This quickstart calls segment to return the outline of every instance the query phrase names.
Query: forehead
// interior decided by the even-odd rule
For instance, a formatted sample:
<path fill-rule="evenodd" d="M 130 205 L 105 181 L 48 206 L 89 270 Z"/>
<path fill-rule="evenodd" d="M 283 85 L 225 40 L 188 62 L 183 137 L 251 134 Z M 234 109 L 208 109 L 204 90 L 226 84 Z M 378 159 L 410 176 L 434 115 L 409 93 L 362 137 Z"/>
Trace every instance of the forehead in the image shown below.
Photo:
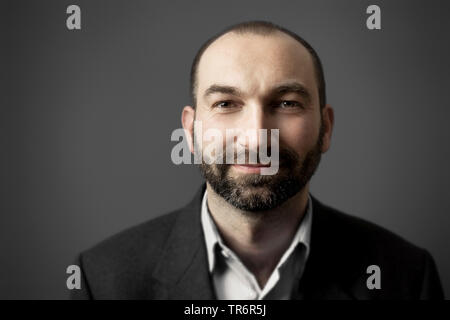
<path fill-rule="evenodd" d="M 205 51 L 199 62 L 197 77 L 197 95 L 200 96 L 207 88 L 213 84 L 228 85 L 238 87 L 243 91 L 249 93 L 258 93 L 278 84 L 288 81 L 297 81 L 309 89 L 313 96 L 318 94 L 313 62 L 311 55 L 304 46 L 290 36 L 279 31 L 269 35 L 243 34 L 228 33 L 222 36 L 210 45 Z"/>

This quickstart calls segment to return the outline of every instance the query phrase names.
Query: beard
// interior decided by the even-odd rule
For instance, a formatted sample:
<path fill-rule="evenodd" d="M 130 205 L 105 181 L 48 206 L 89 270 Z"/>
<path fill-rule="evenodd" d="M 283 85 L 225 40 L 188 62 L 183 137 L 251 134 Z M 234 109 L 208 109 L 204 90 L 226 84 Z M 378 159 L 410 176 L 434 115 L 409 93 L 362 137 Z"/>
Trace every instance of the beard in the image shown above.
<path fill-rule="evenodd" d="M 320 128 L 319 136 L 313 148 L 306 153 L 304 157 L 300 157 L 294 150 L 286 146 L 280 144 L 279 149 L 279 169 L 277 173 L 273 175 L 261 175 L 257 173 L 244 174 L 233 176 L 230 171 L 232 165 L 228 164 L 220 164 L 216 163 L 208 164 L 203 161 L 200 165 L 200 170 L 203 176 L 215 192 L 233 206 L 241 210 L 249 212 L 267 211 L 275 208 L 279 206 L 302 190 L 306 185 L 314 174 L 320 162 L 323 139 L 323 123 Z"/>

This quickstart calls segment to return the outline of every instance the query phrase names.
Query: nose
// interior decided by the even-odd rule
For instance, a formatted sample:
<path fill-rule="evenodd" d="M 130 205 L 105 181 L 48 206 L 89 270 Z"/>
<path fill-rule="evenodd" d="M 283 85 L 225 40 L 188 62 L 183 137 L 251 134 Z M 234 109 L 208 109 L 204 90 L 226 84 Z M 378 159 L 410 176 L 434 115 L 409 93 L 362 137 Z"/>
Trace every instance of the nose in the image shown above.
<path fill-rule="evenodd" d="M 260 129 L 270 129 L 270 116 L 265 110 L 264 105 L 260 102 L 255 102 L 247 104 L 240 120 L 239 127 L 241 130 L 243 136 L 238 139 L 239 144 L 247 149 L 257 151 L 258 147 L 260 134 Z M 266 135 L 267 139 L 267 143 L 270 144 L 270 137 Z M 267 135 L 270 135 L 270 130 L 267 130 Z"/>
<path fill-rule="evenodd" d="M 256 130 L 261 129 L 267 129 L 267 116 L 265 113 L 264 106 L 258 102 L 253 102 L 255 103 L 248 104 L 243 117 L 242 121 L 243 129 L 252 129 Z"/>

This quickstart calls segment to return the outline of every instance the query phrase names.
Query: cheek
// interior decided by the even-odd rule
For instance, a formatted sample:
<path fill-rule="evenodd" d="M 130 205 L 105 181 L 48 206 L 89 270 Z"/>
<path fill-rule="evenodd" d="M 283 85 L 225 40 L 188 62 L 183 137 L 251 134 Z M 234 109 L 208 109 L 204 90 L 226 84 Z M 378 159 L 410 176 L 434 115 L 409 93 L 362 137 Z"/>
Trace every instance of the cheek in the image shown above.
<path fill-rule="evenodd" d="M 291 119 L 284 121 L 280 127 L 280 142 L 292 148 L 301 154 L 315 146 L 318 137 L 320 126 L 320 122 L 314 119 L 300 118 L 295 119 Z"/>
<path fill-rule="evenodd" d="M 197 118 L 197 125 L 194 130 L 197 141 L 202 140 L 202 148 L 204 151 L 206 147 L 216 145 L 218 149 L 223 148 L 225 145 L 226 129 L 230 127 L 222 121 L 216 121 L 212 116 L 208 119 Z"/>

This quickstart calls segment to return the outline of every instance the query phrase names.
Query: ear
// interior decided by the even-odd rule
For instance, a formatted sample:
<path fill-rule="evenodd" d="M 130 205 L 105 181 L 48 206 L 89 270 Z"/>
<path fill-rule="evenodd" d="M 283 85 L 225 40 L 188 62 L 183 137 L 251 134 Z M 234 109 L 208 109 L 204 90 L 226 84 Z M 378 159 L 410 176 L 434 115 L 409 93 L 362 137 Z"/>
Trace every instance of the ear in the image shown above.
<path fill-rule="evenodd" d="M 184 129 L 185 133 L 191 153 L 194 154 L 194 127 L 195 111 L 193 107 L 189 106 L 185 106 L 183 109 L 181 119 L 182 125 Z"/>
<path fill-rule="evenodd" d="M 322 110 L 322 116 L 324 135 L 323 133 L 322 153 L 325 153 L 330 148 L 331 140 L 332 133 L 334 124 L 334 111 L 332 107 L 328 104 L 326 104 Z"/>

